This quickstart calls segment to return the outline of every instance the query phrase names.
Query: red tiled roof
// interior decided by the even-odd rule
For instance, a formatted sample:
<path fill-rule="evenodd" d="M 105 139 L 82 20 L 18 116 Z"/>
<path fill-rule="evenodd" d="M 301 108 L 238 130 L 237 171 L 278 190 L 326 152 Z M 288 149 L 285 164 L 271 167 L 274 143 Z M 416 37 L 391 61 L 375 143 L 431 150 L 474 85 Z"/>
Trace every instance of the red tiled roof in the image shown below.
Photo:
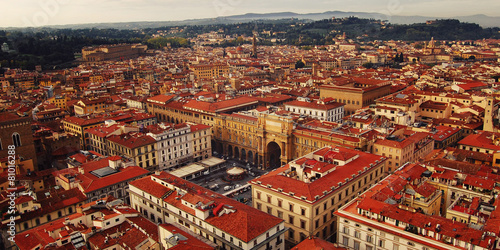
<path fill-rule="evenodd" d="M 159 95 L 157 96 L 151 97 L 146 100 L 148 101 L 158 103 L 164 104 L 170 101 L 176 97 L 175 95 Z"/>
<path fill-rule="evenodd" d="M 23 232 L 16 235 L 15 240 L 17 247 L 22 250 L 30 250 L 40 245 L 42 248 L 47 245 L 56 241 L 50 234 L 57 229 L 64 228 L 64 223 L 66 220 L 66 218 L 73 219 L 83 215 L 78 213 L 55 220 L 51 222 L 34 228 Z M 68 245 L 72 246 L 71 244 Z"/>
<path fill-rule="evenodd" d="M 470 175 L 468 175 L 463 183 L 465 185 L 467 185 L 480 188 L 487 190 L 493 190 L 495 186 L 495 181 L 487 179 L 477 177 Z"/>
<path fill-rule="evenodd" d="M 37 201 L 40 205 L 40 208 L 36 210 L 24 213 L 16 223 L 21 223 L 35 218 L 40 217 L 58 210 L 62 209 L 71 205 L 75 205 L 81 202 L 83 202 L 88 199 L 81 191 L 76 188 L 68 190 L 50 190 L 50 197 L 46 197 L 42 194 L 36 196 L 38 197 Z"/>
<path fill-rule="evenodd" d="M 186 206 L 182 203 L 184 196 L 180 197 L 178 192 L 168 192 L 166 187 L 158 183 L 154 184 L 152 178 L 157 178 L 162 181 L 169 183 L 175 186 L 186 190 L 190 194 L 185 199 L 192 200 L 208 200 L 213 201 L 218 204 L 222 203 L 231 206 L 236 211 L 227 214 L 211 216 L 204 220 L 205 222 L 224 231 L 229 234 L 245 242 L 249 242 L 255 238 L 263 234 L 278 224 L 283 222 L 283 220 L 270 215 L 234 200 L 217 194 L 212 191 L 199 186 L 165 172 L 161 172 L 160 175 L 154 175 L 145 177 L 130 184 L 136 187 L 140 186 L 149 192 L 155 192 L 155 196 L 160 196 L 167 195 L 164 199 L 164 201 L 186 212 L 195 215 L 194 209 Z M 159 189 L 159 192 L 154 191 L 153 189 Z M 197 198 L 192 196 L 198 196 Z M 181 199 L 176 199 L 178 197 Z"/>
<path fill-rule="evenodd" d="M 171 189 L 158 183 L 154 181 L 150 178 L 146 177 L 130 182 L 129 185 L 133 186 L 157 198 L 165 198 L 163 197 L 168 191 L 172 190 Z"/>
<path fill-rule="evenodd" d="M 428 197 L 438 190 L 432 184 L 425 182 L 417 187 L 413 186 L 413 179 L 409 179 L 408 176 L 413 176 L 417 178 L 421 178 L 421 173 L 427 169 L 419 164 L 410 164 L 399 170 L 368 190 L 356 201 L 352 202 L 347 206 L 335 213 L 336 215 L 349 218 L 362 223 L 370 227 L 376 228 L 415 241 L 415 238 L 411 236 L 413 234 L 405 234 L 404 230 L 391 222 L 378 221 L 374 217 L 366 216 L 362 210 L 369 211 L 376 214 L 390 218 L 390 221 L 394 220 L 408 224 L 454 238 L 459 238 L 460 241 L 467 242 L 475 245 L 486 246 L 489 239 L 481 237 L 484 231 L 471 228 L 466 223 L 462 223 L 436 215 L 427 215 L 417 211 L 413 212 L 398 204 L 392 204 L 384 202 L 387 198 L 391 198 L 390 195 L 384 197 L 381 193 L 395 194 L 402 192 L 389 187 L 393 185 L 395 180 L 401 180 L 407 183 L 407 188 L 411 186 L 416 192 Z M 419 242 L 422 244 L 434 247 L 433 242 L 437 240 L 428 236 L 420 236 L 429 238 L 429 242 Z M 360 220 L 358 216 L 363 216 L 365 220 Z M 442 171 L 439 167 L 434 169 Z M 439 223 L 440 228 L 436 229 Z M 493 230 L 497 232 L 498 228 Z"/>
<path fill-rule="evenodd" d="M 433 133 L 432 135 L 433 139 L 437 141 L 441 141 L 445 140 L 450 137 L 456 133 L 460 132 L 460 129 L 455 127 L 441 126 L 436 126 L 436 133 Z"/>
<path fill-rule="evenodd" d="M 185 108 L 197 111 L 214 112 L 220 112 L 229 111 L 234 109 L 240 107 L 257 104 L 258 102 L 256 99 L 248 97 L 240 97 L 236 98 L 212 103 L 202 101 L 192 100 L 182 106 Z"/>
<path fill-rule="evenodd" d="M 103 177 L 98 177 L 88 172 L 86 173 L 77 175 L 76 178 L 81 181 L 79 184 L 83 190 L 84 193 L 89 193 L 101 189 L 105 187 L 114 185 L 118 183 L 124 182 L 147 174 L 149 171 L 140 167 L 136 166 L 132 166 L 125 168 L 120 168 L 118 173 L 116 173 Z M 107 159 L 103 159 L 103 161 L 107 162 Z M 107 163 L 106 166 L 110 163 Z"/>
<path fill-rule="evenodd" d="M 426 109 L 442 110 L 446 110 L 446 109 L 449 105 L 448 103 L 436 102 L 429 100 L 420 105 L 420 108 L 423 109 L 428 108 Z"/>
<path fill-rule="evenodd" d="M 242 114 L 236 113 L 232 113 L 234 114 L 222 114 L 224 115 L 233 117 L 246 120 L 252 121 L 256 121 L 259 119 L 256 117 Z"/>
<path fill-rule="evenodd" d="M 19 197 L 15 200 L 15 204 L 20 204 L 28 202 L 34 200 L 31 196 L 28 196 L 24 195 Z"/>
<path fill-rule="evenodd" d="M 341 247 L 336 246 L 336 244 L 321 239 L 316 237 L 317 236 L 310 236 L 291 249 L 292 250 L 347 250 L 347 248 Z"/>
<path fill-rule="evenodd" d="M 285 194 L 294 193 L 294 198 L 301 199 L 301 197 L 305 197 L 307 201 L 319 202 L 324 195 L 324 191 L 331 192 L 333 187 L 338 187 L 340 183 L 344 183 L 347 178 L 353 178 L 353 173 L 359 176 L 357 178 L 364 175 L 363 174 L 358 175 L 358 170 L 364 172 L 364 167 L 370 169 L 380 164 L 385 161 L 385 158 L 377 155 L 340 147 L 338 151 L 359 155 L 359 157 L 342 166 L 336 166 L 336 169 L 332 172 L 314 181 L 309 183 L 282 175 L 284 171 L 289 170 L 289 165 L 287 165 L 260 177 L 249 182 L 253 185 L 256 185 L 274 192 L 279 188 L 281 188 Z M 269 184 L 272 188 L 266 188 Z M 315 199 L 318 195 L 321 199 Z"/>
<path fill-rule="evenodd" d="M 156 140 L 150 136 L 139 133 L 136 133 L 132 132 L 132 133 L 117 135 L 112 135 L 107 138 L 110 141 L 126 147 L 131 149 L 141 147 L 147 145 L 156 143 Z"/>
<path fill-rule="evenodd" d="M 201 124 L 190 124 L 189 126 L 191 130 L 191 132 L 195 132 L 201 130 L 209 129 L 212 127 L 207 125 Z"/>
<path fill-rule="evenodd" d="M 100 249 L 104 249 L 112 246 L 116 244 L 126 247 L 134 249 L 140 246 L 137 246 L 149 238 L 149 237 L 138 229 L 132 226 L 126 221 L 118 225 L 97 233 L 88 238 L 88 242 L 93 246 Z M 107 236 L 117 232 L 117 231 L 125 233 L 120 237 L 113 238 Z"/>
<path fill-rule="evenodd" d="M 471 146 L 481 148 L 488 149 L 496 151 L 500 150 L 500 146 L 494 144 L 493 137 L 498 138 L 500 138 L 500 133 L 489 132 L 483 131 L 475 131 L 478 133 L 469 135 L 460 141 L 459 140 L 458 144 L 467 146 Z"/>
<path fill-rule="evenodd" d="M 159 227 L 161 227 L 160 230 L 164 229 L 174 234 L 180 234 L 187 238 L 185 241 L 183 241 L 176 245 L 168 249 L 175 250 L 195 250 L 214 249 L 214 248 L 200 240 L 199 240 L 191 235 L 176 227 L 170 224 L 160 224 Z"/>
<path fill-rule="evenodd" d="M 158 229 L 157 225 L 156 224 L 141 216 L 136 216 L 138 217 L 128 217 L 127 220 L 131 223 L 136 225 L 140 228 L 144 230 L 153 240 L 157 241 L 159 240 Z"/>

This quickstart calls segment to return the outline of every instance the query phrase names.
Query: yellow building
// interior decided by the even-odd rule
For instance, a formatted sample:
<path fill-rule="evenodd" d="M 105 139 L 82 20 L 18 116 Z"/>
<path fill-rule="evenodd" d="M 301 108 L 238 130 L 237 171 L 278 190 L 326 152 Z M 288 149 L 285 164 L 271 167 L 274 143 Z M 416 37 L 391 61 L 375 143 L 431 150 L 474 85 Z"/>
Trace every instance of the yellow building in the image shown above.
<path fill-rule="evenodd" d="M 428 215 L 439 215 L 441 206 L 441 199 L 442 195 L 440 190 L 435 187 L 427 182 L 422 183 L 418 183 L 415 185 L 410 184 L 406 186 L 406 190 L 405 192 L 409 195 L 404 195 L 402 199 L 402 204 L 422 212 Z"/>
<path fill-rule="evenodd" d="M 451 114 L 452 109 L 450 104 L 441 102 L 427 101 L 423 102 L 420 106 L 420 116 L 424 118 L 431 118 L 435 119 L 448 118 Z"/>
<path fill-rule="evenodd" d="M 90 81 L 94 83 L 103 83 L 104 81 L 104 77 L 102 75 L 98 74 L 93 74 L 89 76 Z"/>
<path fill-rule="evenodd" d="M 460 199 L 465 199 L 470 201 L 474 198 L 480 198 L 481 200 L 488 201 L 494 197 L 493 188 L 495 184 L 493 180 L 477 179 L 473 176 L 469 176 L 457 170 L 451 169 L 444 169 L 440 167 L 435 167 L 438 162 L 429 162 L 431 163 L 427 165 L 427 169 L 433 173 L 429 183 L 433 185 L 443 193 L 443 201 L 441 209 L 441 215 L 448 217 L 447 214 L 454 207 L 451 205 Z M 486 187 L 488 185 L 490 190 L 482 190 L 471 188 L 467 188 L 462 184 L 469 178 L 468 182 L 472 179 L 480 180 L 477 185 Z M 451 161 L 451 164 L 463 169 L 470 168 L 471 163 L 464 163 Z M 439 162 L 444 165 L 448 165 L 444 162 Z"/>
<path fill-rule="evenodd" d="M 6 158 L 0 159 L 0 192 L 7 191 L 10 186 L 11 181 L 10 183 L 9 179 L 15 177 L 16 181 L 20 181 L 22 180 L 18 177 L 22 175 L 21 174 L 29 172 L 34 172 L 35 170 L 32 159 L 26 159 L 20 160 L 22 159 L 16 156 L 15 163 L 15 172 L 10 172 L 11 174 L 9 176 L 9 161 L 8 157 L 4 157 Z M 24 184 L 28 184 L 27 187 L 33 187 L 34 190 L 37 191 L 43 190 L 44 184 L 42 180 L 36 180 L 31 183 L 21 183 Z"/>
<path fill-rule="evenodd" d="M 62 82 L 58 81 L 54 81 L 49 77 L 44 77 L 39 80 L 39 86 L 42 87 L 54 86 L 55 87 L 57 86 Z"/>
<path fill-rule="evenodd" d="M 58 107 L 64 110 L 67 110 L 67 105 L 68 97 L 66 95 L 60 96 L 59 95 L 48 99 L 47 101 L 52 104 L 53 104 Z"/>
<path fill-rule="evenodd" d="M 422 132 L 410 132 L 413 134 L 407 136 L 401 135 L 399 136 L 393 135 L 383 138 L 377 139 L 373 145 L 373 152 L 374 154 L 383 156 L 388 158 L 385 171 L 391 172 L 397 169 L 407 162 L 414 162 L 430 153 L 434 148 L 434 141 L 428 133 Z"/>
<path fill-rule="evenodd" d="M 225 64 L 204 64 L 200 65 L 191 65 L 190 68 L 194 73 L 196 78 L 199 79 L 211 79 L 215 78 L 222 77 L 222 76 L 227 77 L 229 73 L 229 65 Z"/>
<path fill-rule="evenodd" d="M 388 95 L 390 92 L 391 86 L 391 82 L 387 81 L 373 79 L 353 77 L 341 77 L 333 79 L 333 84 L 325 84 L 319 87 L 321 98 L 332 98 L 336 101 L 345 104 L 345 114 L 348 115 L 353 114 L 356 110 L 374 103 L 376 99 Z"/>
<path fill-rule="evenodd" d="M 464 223 L 472 223 L 476 225 L 484 226 L 484 218 L 480 218 L 483 216 L 480 212 L 482 209 L 489 210 L 495 207 L 491 204 L 488 204 L 489 199 L 487 200 L 483 200 L 479 197 L 467 198 L 469 197 L 460 197 L 453 202 L 448 208 L 446 214 L 446 218 L 456 221 Z"/>
<path fill-rule="evenodd" d="M 80 116 L 93 114 L 98 113 L 104 113 L 108 111 L 110 111 L 111 105 L 110 106 L 107 98 L 98 98 L 96 99 L 83 99 L 79 101 L 74 105 L 74 109 L 75 115 Z"/>
<path fill-rule="evenodd" d="M 254 164 L 260 167 L 281 166 L 293 159 L 312 152 L 323 147 L 336 145 L 354 149 L 368 150 L 372 143 L 372 138 L 375 131 L 340 126 L 338 123 L 314 120 L 305 120 L 289 112 L 271 113 L 267 111 L 259 112 L 255 109 L 248 112 L 219 115 L 215 116 L 214 136 L 215 142 L 214 151 L 224 155 Z"/>
<path fill-rule="evenodd" d="M 144 168 L 150 171 L 154 171 L 158 168 L 158 164 L 156 150 L 156 140 L 150 136 L 134 132 L 130 132 L 132 133 L 117 135 L 112 135 L 107 138 L 107 142 L 108 154 L 111 156 L 119 155 L 117 156 L 123 156 L 134 160 L 137 166 Z"/>
<path fill-rule="evenodd" d="M 212 127 L 207 125 L 200 124 L 188 123 L 193 137 L 193 155 L 194 161 L 198 161 L 204 159 L 206 159 L 212 156 Z"/>
<path fill-rule="evenodd" d="M 333 214 L 337 209 L 353 199 L 359 194 L 384 177 L 383 171 L 386 158 L 368 153 L 340 147 L 325 147 L 290 162 L 286 165 L 278 169 L 251 181 L 252 189 L 252 199 L 253 207 L 285 220 L 285 224 L 289 229 L 285 239 L 295 244 L 310 236 L 314 236 L 324 239 L 334 239 L 337 231 L 337 221 Z"/>
<path fill-rule="evenodd" d="M 294 117 L 286 115 L 260 113 L 256 116 L 237 114 L 225 115 L 217 116 L 215 120 L 214 135 L 216 142 L 215 151 L 220 152 L 227 156 L 252 163 L 262 168 L 274 167 L 278 167 L 293 159 L 292 144 L 292 133 L 294 126 Z"/>
<path fill-rule="evenodd" d="M 326 146 L 332 146 L 336 145 L 348 148 L 361 150 L 364 151 L 369 151 L 373 140 L 369 138 L 376 132 L 370 129 L 366 129 L 351 127 L 345 127 L 338 123 L 313 120 L 311 121 L 307 121 L 297 125 L 293 131 L 293 145 L 294 157 L 296 158 Z"/>
<path fill-rule="evenodd" d="M 96 127 L 105 122 L 105 118 L 100 117 L 98 118 L 92 118 L 88 119 L 75 117 L 65 117 L 62 121 L 63 128 L 65 132 L 78 136 L 80 139 L 80 148 L 83 150 L 87 149 L 88 144 L 89 146 L 90 140 L 87 134 L 85 132 L 85 130 Z"/>
<path fill-rule="evenodd" d="M 104 61 L 123 59 L 133 58 L 139 56 L 144 53 L 147 49 L 147 45 L 137 44 L 115 44 L 113 45 L 105 45 L 90 47 L 86 47 L 82 48 L 82 57 L 86 64 L 93 64 L 100 63 Z"/>
<path fill-rule="evenodd" d="M 75 213 L 77 207 L 83 204 L 87 199 L 79 189 L 76 188 L 67 190 L 58 189 L 60 190 L 53 189 L 44 193 L 43 197 L 39 197 L 35 200 L 29 196 L 21 196 L 17 199 L 16 206 L 22 213 L 16 217 L 16 232 L 21 232 L 52 221 L 53 220 Z"/>

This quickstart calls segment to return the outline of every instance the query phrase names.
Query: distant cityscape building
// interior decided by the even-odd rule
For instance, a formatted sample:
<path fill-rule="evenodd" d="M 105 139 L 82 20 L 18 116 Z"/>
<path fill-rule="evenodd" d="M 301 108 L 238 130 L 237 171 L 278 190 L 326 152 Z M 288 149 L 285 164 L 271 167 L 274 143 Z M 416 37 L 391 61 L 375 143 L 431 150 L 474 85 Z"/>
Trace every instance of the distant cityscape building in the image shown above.
<path fill-rule="evenodd" d="M 147 47 L 139 44 L 122 44 L 84 47 L 79 66 L 65 69 L 15 61 L 4 62 L 0 79 L 0 202 L 3 241 L 8 249 L 15 248 L 5 237 L 9 220 L 10 192 L 15 192 L 17 233 L 26 240 L 17 242 L 20 249 L 54 248 L 129 249 L 193 248 L 210 249 L 314 249 L 494 249 L 498 244 L 497 212 L 500 160 L 499 105 L 500 39 L 422 42 L 366 40 L 367 34 L 349 38 L 336 28 L 328 29 L 328 45 L 300 46 L 285 45 L 294 39 L 298 44 L 314 42 L 307 33 L 294 38 L 272 25 L 253 30 L 253 37 L 222 29 L 186 38 L 176 38 L 162 49 L 146 51 Z M 176 36 L 187 31 L 185 27 L 165 27 L 143 31 L 156 40 Z M 353 18 L 333 18 L 324 21 L 323 25 L 351 22 Z M 365 21 L 387 31 L 392 28 L 382 21 Z M 31 70 L 5 67 L 16 65 L 35 67 Z M 455 22 L 435 20 L 430 25 Z M 227 196 L 209 191 L 205 187 L 222 192 Z M 258 210 L 244 206 L 248 201 Z M 191 184 L 187 180 L 201 184 L 204 188 Z M 249 27 L 239 25 L 241 32 Z"/>
<path fill-rule="evenodd" d="M 92 64 L 101 63 L 105 61 L 115 60 L 119 60 L 133 58 L 142 55 L 147 49 L 147 45 L 137 44 L 120 44 L 116 45 L 104 45 L 93 47 L 86 47 L 82 49 L 82 58 L 85 64 Z"/>
<path fill-rule="evenodd" d="M 8 52 L 10 51 L 9 46 L 5 41 L 1 46 L 2 53 L 3 52 Z"/>

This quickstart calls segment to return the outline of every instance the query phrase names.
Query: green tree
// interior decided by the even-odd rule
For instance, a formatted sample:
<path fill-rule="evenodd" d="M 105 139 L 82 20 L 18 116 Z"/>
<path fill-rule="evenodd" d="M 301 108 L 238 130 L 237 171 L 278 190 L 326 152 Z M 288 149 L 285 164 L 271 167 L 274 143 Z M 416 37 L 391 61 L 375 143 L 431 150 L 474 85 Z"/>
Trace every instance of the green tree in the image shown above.
<path fill-rule="evenodd" d="M 305 67 L 305 65 L 303 61 L 302 60 L 298 60 L 295 64 L 295 68 L 298 69 Z"/>
<path fill-rule="evenodd" d="M 368 69 L 374 68 L 372 67 L 374 66 L 373 63 L 369 62 L 366 63 L 365 62 L 362 66 Z"/>

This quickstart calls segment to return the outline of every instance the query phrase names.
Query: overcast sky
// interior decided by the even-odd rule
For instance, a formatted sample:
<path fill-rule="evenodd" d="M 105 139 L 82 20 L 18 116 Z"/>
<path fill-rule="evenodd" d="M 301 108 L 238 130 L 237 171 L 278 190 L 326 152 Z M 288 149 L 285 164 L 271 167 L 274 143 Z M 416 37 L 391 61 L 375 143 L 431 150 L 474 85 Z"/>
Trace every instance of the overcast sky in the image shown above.
<path fill-rule="evenodd" d="M 500 0 L 377 0 L 227 0 L 5 0 L 1 2 L 0 17 L 0 27 L 16 27 L 109 22 L 148 21 L 166 21 L 205 18 L 250 13 L 264 13 L 290 11 L 300 13 L 313 13 L 338 10 L 343 11 L 378 12 L 387 15 L 416 15 L 442 17 L 449 17 L 463 15 L 485 14 L 491 16 L 499 16 Z"/>

